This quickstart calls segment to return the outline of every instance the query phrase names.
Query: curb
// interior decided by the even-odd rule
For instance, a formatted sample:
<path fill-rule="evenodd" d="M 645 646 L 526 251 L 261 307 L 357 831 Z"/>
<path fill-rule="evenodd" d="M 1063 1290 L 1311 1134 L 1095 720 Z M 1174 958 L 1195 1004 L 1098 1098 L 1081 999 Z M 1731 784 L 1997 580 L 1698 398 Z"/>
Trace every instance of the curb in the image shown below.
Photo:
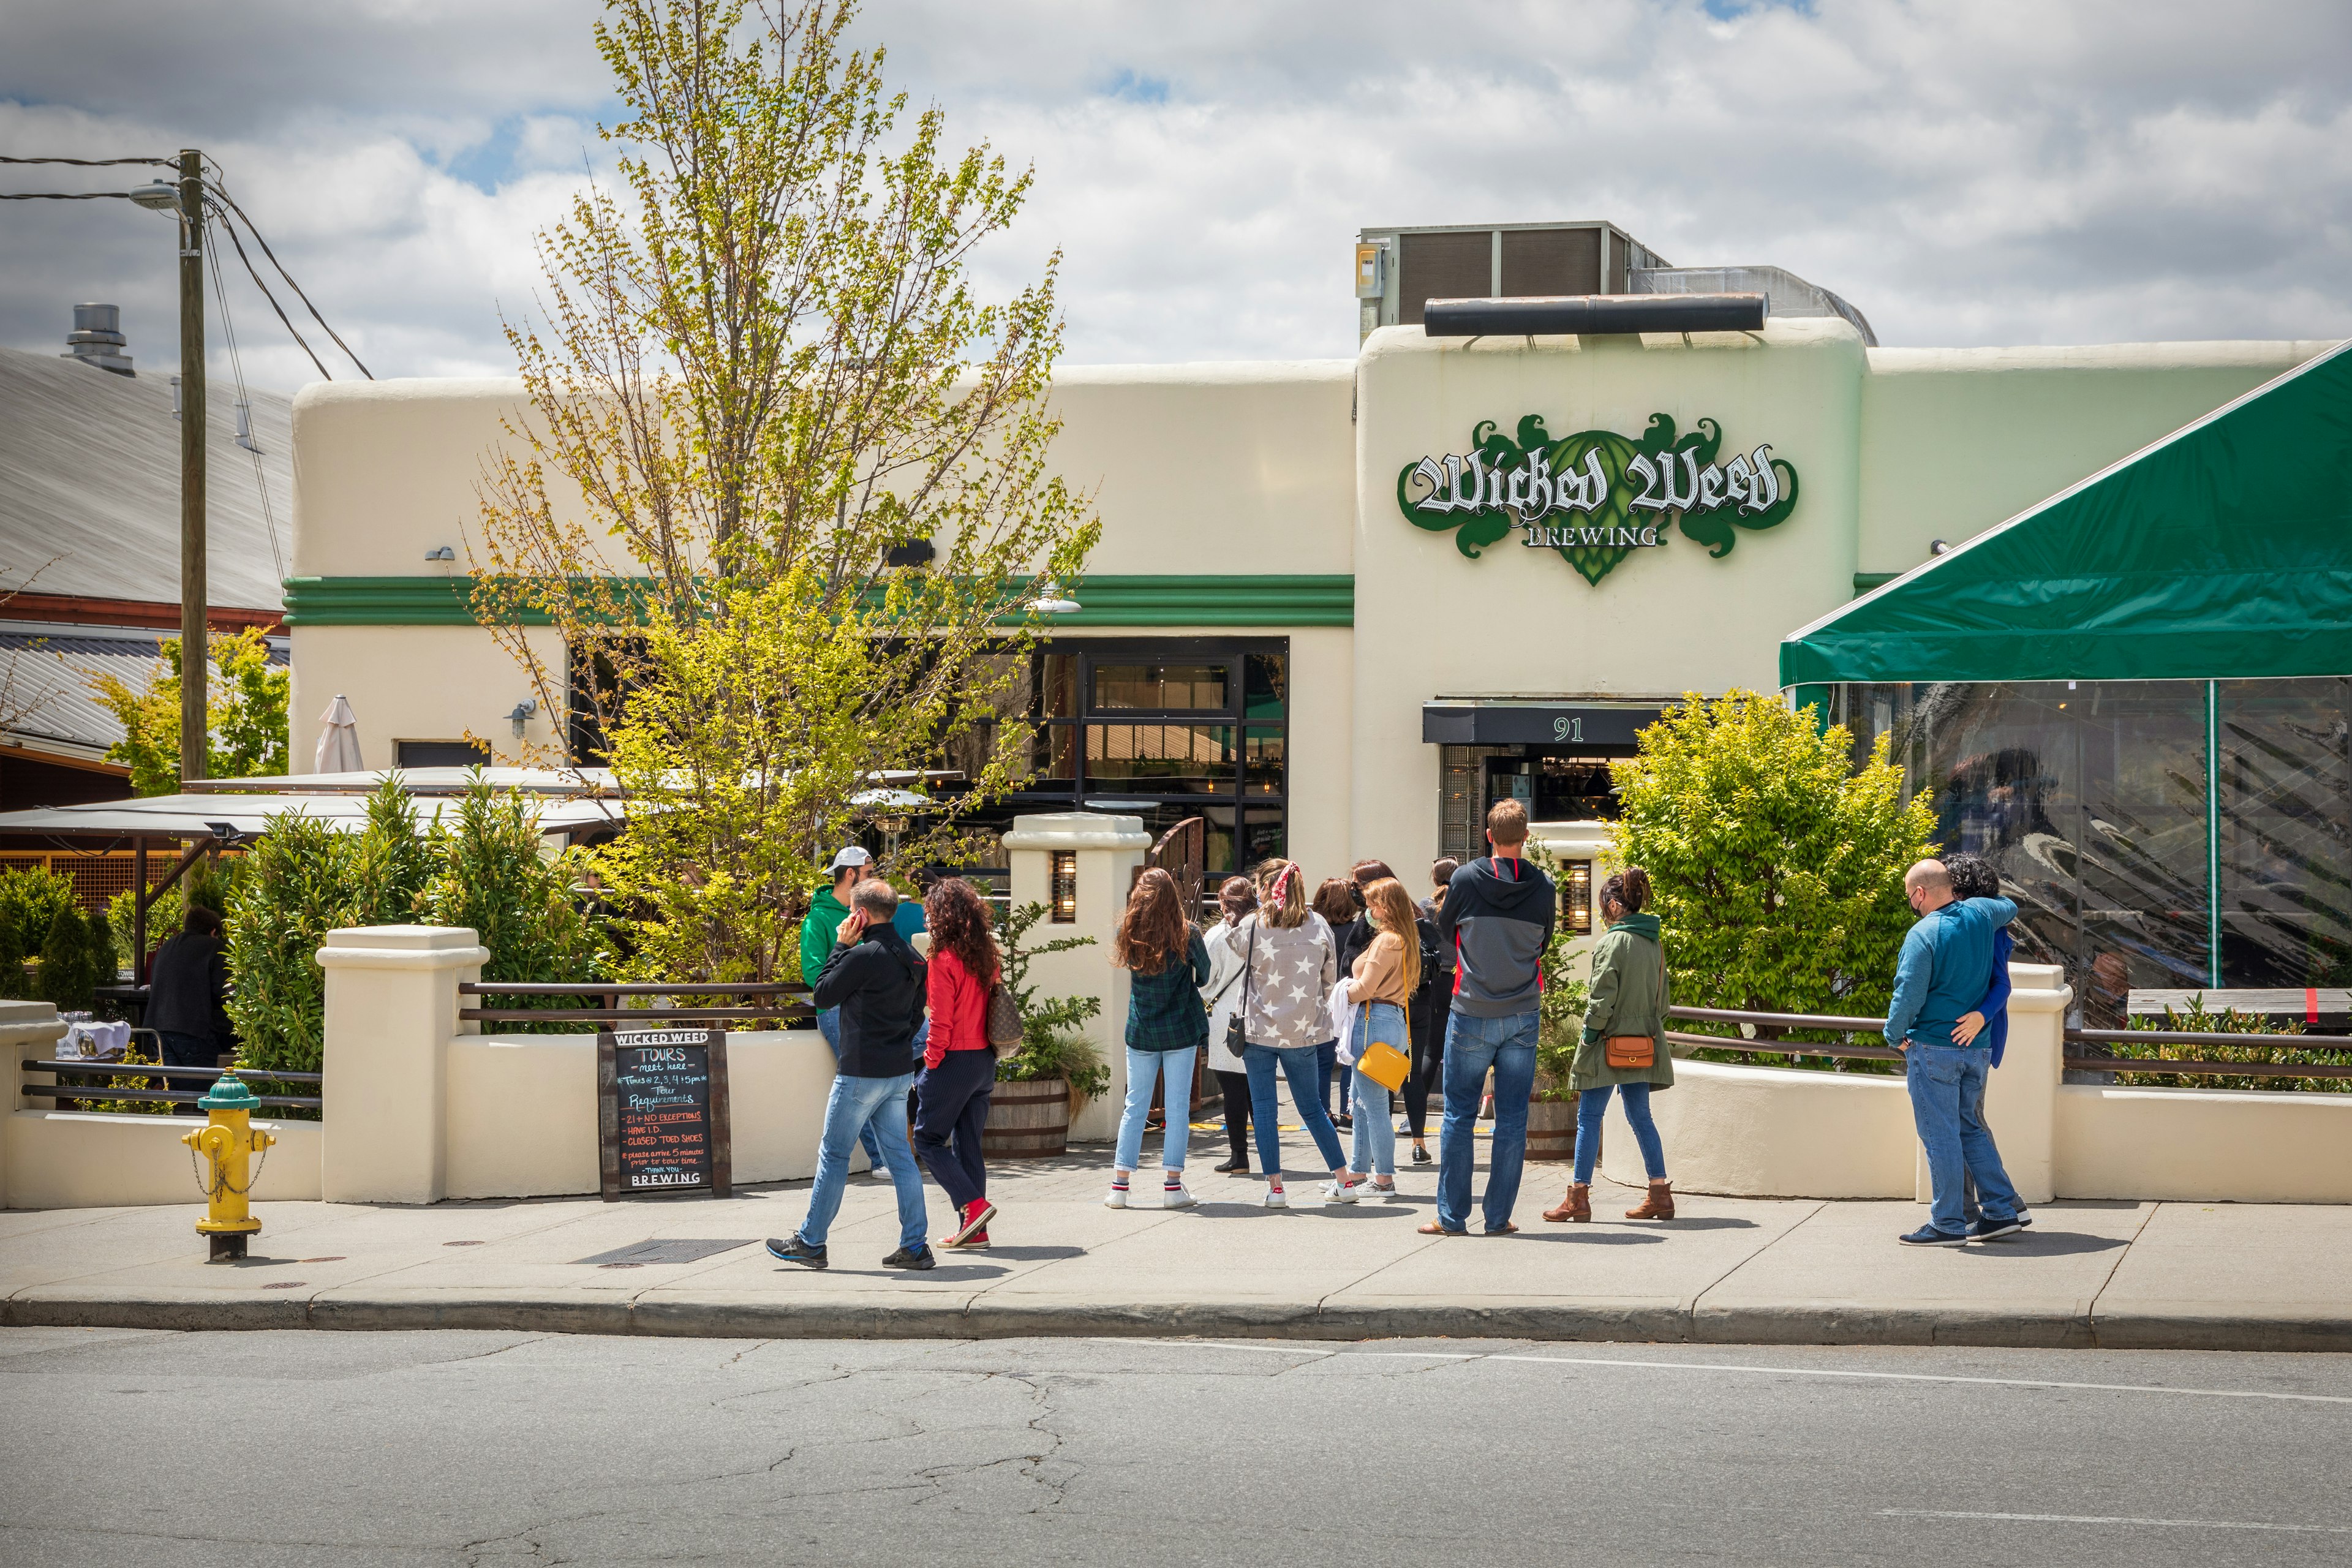
<path fill-rule="evenodd" d="M 285 1300 L 178 1297 L 35 1295 L 0 1302 L 0 1327 L 90 1327 L 220 1331 L 488 1330 L 557 1333 L 719 1338 L 881 1339 L 992 1339 L 1045 1337 L 1293 1339 L 1324 1341 L 1445 1338 L 1594 1342 L 2246 1351 L 2352 1353 L 2352 1313 L 2325 1311 L 2231 1314 L 2204 1310 L 2021 1311 L 1811 1302 L 1699 1309 L 1661 1304 L 1423 1302 L 1329 1307 L 1245 1301 L 1162 1304 L 950 1303 L 883 1307 L 734 1300 L 585 1300 L 552 1295 L 336 1296 Z"/>

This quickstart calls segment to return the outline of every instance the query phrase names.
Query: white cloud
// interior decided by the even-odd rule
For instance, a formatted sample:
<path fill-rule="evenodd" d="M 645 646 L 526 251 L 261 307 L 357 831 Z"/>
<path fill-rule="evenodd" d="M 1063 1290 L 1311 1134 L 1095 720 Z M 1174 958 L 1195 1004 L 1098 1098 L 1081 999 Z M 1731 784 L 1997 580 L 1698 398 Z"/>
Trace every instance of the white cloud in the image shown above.
<path fill-rule="evenodd" d="M 2035 342 L 2352 334 L 2352 11 L 2329 0 L 2249 0 L 2227 8 L 2130 0 L 1820 0 L 1811 6 L 1637 0 L 1431 5 L 1392 0 L 1258 5 L 877 0 L 858 34 L 889 43 L 894 83 L 948 110 L 951 136 L 988 139 L 1039 179 L 1017 231 L 982 261 L 983 278 L 1008 289 L 1061 247 L 1072 361 L 1345 355 L 1355 344 L 1346 247 L 1365 224 L 1611 217 L 1678 263 L 1778 263 L 1852 298 L 1890 343 Z M 118 6 L 16 0 L 0 24 L 0 151 L 104 153 L 205 145 L 305 287 L 380 375 L 506 371 L 497 312 L 527 309 L 536 273 L 530 237 L 605 157 L 591 122 L 614 111 L 583 0 L 391 0 L 341 7 L 254 0 L 233 12 L 150 6 L 127 26 Z M 169 235 L 161 220 L 114 203 L 0 207 L 0 342 L 59 350 L 73 300 L 116 299 L 143 367 L 175 359 Z M 247 289 L 233 294 L 253 378 L 288 389 L 314 374 Z M 6 171 L 6 188 L 112 188 L 110 171 Z"/>

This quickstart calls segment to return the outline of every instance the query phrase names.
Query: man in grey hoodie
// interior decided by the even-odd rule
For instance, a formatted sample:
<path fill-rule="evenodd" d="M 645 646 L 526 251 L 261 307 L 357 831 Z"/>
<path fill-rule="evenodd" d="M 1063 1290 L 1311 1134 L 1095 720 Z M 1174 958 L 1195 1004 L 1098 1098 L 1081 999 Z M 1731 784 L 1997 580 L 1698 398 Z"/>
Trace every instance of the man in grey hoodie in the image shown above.
<path fill-rule="evenodd" d="M 1518 1229 L 1510 1219 L 1523 1172 L 1529 1100 L 1534 1080 L 1543 954 L 1553 934 L 1557 905 L 1553 886 L 1521 853 L 1528 832 L 1526 810 L 1517 800 L 1506 799 L 1488 812 L 1486 833 L 1493 853 L 1462 867 L 1454 875 L 1437 917 L 1438 936 L 1457 960 L 1444 1064 L 1444 1111 L 1441 1138 L 1437 1217 L 1421 1230 L 1438 1235 L 1466 1235 L 1475 1157 L 1474 1127 L 1486 1074 L 1493 1070 L 1495 1115 L 1488 1182 L 1482 1203 L 1485 1234 L 1504 1236 Z"/>

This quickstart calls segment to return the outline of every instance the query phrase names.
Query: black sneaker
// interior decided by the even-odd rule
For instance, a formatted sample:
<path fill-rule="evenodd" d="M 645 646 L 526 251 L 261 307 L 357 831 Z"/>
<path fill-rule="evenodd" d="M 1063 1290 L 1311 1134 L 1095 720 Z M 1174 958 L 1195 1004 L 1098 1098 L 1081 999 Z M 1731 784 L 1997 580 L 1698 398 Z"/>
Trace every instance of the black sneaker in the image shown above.
<path fill-rule="evenodd" d="M 1979 1221 L 1969 1232 L 1971 1240 L 1987 1241 L 2016 1235 L 2024 1228 L 2016 1217 L 1998 1221 L 1989 1216 Z"/>
<path fill-rule="evenodd" d="M 937 1259 L 934 1252 L 928 1246 L 918 1249 L 900 1248 L 883 1259 L 882 1267 L 914 1270 L 928 1270 L 936 1267 Z"/>
<path fill-rule="evenodd" d="M 769 1238 L 765 1244 L 767 1251 L 779 1260 L 798 1263 L 814 1269 L 824 1269 L 829 1265 L 825 1247 L 806 1244 L 796 1232 L 787 1239 Z"/>

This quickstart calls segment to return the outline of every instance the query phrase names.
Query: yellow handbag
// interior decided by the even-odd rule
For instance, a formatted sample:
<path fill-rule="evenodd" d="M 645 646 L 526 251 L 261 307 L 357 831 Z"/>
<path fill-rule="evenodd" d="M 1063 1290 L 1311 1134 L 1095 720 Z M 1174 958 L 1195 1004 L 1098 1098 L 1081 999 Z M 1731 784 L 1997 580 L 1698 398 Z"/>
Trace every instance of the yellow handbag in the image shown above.
<path fill-rule="evenodd" d="M 1359 1056 L 1356 1064 L 1357 1068 L 1391 1092 L 1399 1091 L 1410 1073 L 1411 1064 L 1408 1055 L 1383 1042 L 1373 1042 Z"/>

